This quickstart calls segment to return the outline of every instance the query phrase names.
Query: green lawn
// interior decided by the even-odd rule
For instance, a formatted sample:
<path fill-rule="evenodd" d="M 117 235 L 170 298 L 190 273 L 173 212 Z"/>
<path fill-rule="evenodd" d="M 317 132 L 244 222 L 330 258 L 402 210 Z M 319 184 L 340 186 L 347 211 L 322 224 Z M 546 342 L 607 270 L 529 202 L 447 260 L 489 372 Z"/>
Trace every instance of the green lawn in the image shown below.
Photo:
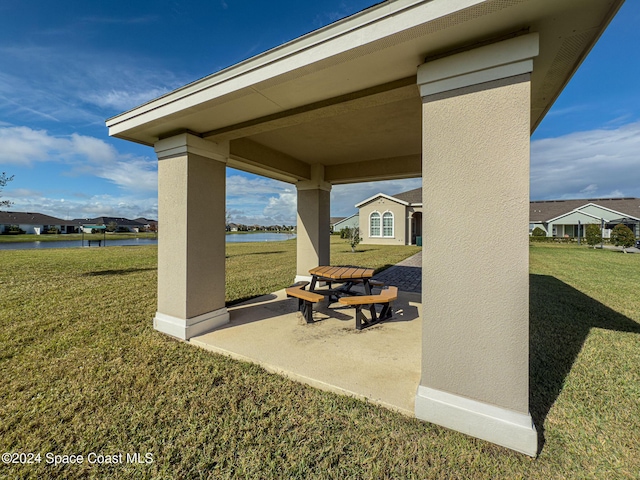
<path fill-rule="evenodd" d="M 0 251 L 0 452 L 40 452 L 41 464 L 21 466 L 0 465 L 0 478 L 506 478 L 637 478 L 640 471 L 640 399 L 640 256 L 568 246 L 538 245 L 531 247 L 531 411 L 543 439 L 540 457 L 533 459 L 458 433 L 412 419 L 365 402 L 316 390 L 255 367 L 203 351 L 155 332 L 150 324 L 156 308 L 156 247 Z M 295 268 L 295 241 L 227 245 L 228 302 L 276 289 L 291 282 Z M 335 238 L 332 242 L 332 264 L 352 263 L 381 268 L 414 252 L 416 248 L 360 246 L 358 254 L 348 254 L 349 246 Z M 152 453 L 152 464 L 84 465 L 46 466 L 46 452 L 61 454 Z M 269 283 L 252 279 L 248 266 L 263 262 L 276 272 Z"/>

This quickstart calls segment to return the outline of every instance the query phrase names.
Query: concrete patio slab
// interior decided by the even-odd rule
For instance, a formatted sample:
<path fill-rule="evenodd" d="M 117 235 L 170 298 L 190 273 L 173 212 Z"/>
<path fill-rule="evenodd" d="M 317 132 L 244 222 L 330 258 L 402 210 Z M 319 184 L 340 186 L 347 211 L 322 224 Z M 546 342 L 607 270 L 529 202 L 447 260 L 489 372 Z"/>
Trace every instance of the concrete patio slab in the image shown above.
<path fill-rule="evenodd" d="M 297 311 L 297 300 L 286 296 L 283 290 L 229 308 L 231 322 L 211 332 L 189 339 L 191 343 L 207 350 L 257 364 L 268 370 L 320 389 L 358 397 L 414 417 L 414 400 L 420 377 L 422 327 L 420 294 L 399 291 L 399 298 L 394 304 L 394 315 L 392 319 L 360 331 L 355 331 L 354 309 L 342 307 L 337 303 L 328 308 L 325 302 L 314 307 L 314 324 L 307 324 Z"/>

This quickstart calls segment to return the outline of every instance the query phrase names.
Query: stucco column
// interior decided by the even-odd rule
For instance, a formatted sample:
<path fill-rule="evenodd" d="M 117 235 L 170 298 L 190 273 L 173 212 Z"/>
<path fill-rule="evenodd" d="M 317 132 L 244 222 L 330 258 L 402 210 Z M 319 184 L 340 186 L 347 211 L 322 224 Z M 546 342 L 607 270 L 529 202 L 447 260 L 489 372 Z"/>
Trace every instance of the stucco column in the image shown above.
<path fill-rule="evenodd" d="M 228 145 L 218 145 L 187 133 L 158 141 L 155 146 L 159 161 L 158 174 L 159 243 L 158 248 L 158 310 L 154 319 L 154 326 L 157 330 L 182 339 L 187 339 L 228 322 L 229 317 L 225 304 L 225 179 Z"/>
<path fill-rule="evenodd" d="M 538 34 L 529 34 L 429 62 L 418 68 L 418 80 L 423 100 L 423 279 L 422 284 L 423 328 L 422 372 L 415 403 L 416 417 L 534 456 L 537 451 L 537 435 L 529 411 L 529 291 L 528 254 L 530 118 L 530 75 L 538 48 Z"/>
<path fill-rule="evenodd" d="M 317 266 L 330 264 L 330 198 L 331 184 L 324 181 L 324 167 L 318 164 L 311 167 L 312 180 L 296 183 L 297 191 L 297 267 L 295 281 L 310 281 L 309 270 Z"/>

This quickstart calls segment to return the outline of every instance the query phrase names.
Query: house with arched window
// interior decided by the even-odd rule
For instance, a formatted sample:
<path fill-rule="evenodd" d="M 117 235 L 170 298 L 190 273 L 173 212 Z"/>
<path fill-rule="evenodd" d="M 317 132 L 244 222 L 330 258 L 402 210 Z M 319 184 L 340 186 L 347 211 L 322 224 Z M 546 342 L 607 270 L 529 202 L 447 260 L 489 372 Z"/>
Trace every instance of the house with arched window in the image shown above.
<path fill-rule="evenodd" d="M 408 191 L 392 196 L 382 193 L 373 196 L 356 205 L 359 210 L 359 226 L 363 244 L 421 245 L 422 233 L 422 199 L 421 188 Z"/>

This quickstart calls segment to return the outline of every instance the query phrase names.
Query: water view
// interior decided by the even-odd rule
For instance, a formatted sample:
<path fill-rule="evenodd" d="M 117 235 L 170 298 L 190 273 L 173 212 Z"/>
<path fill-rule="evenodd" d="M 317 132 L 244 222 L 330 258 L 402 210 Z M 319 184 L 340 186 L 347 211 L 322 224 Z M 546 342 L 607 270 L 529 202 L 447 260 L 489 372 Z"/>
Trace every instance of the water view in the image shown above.
<path fill-rule="evenodd" d="M 36 249 L 59 248 L 79 248 L 83 246 L 82 240 L 74 240 L 72 241 L 40 241 L 17 243 L 0 243 L 0 250 Z M 226 242 L 232 243 L 241 242 L 258 242 L 281 241 L 292 239 L 297 237 L 293 234 L 262 232 L 261 233 L 241 234 L 232 234 L 226 235 Z M 150 238 L 135 238 L 119 240 L 111 240 L 107 239 L 100 245 L 105 246 L 128 246 L 157 245 L 158 240 Z M 91 248 L 97 245 L 97 240 L 92 240 Z M 84 247 L 89 247 L 88 242 L 85 238 L 84 243 Z"/>

